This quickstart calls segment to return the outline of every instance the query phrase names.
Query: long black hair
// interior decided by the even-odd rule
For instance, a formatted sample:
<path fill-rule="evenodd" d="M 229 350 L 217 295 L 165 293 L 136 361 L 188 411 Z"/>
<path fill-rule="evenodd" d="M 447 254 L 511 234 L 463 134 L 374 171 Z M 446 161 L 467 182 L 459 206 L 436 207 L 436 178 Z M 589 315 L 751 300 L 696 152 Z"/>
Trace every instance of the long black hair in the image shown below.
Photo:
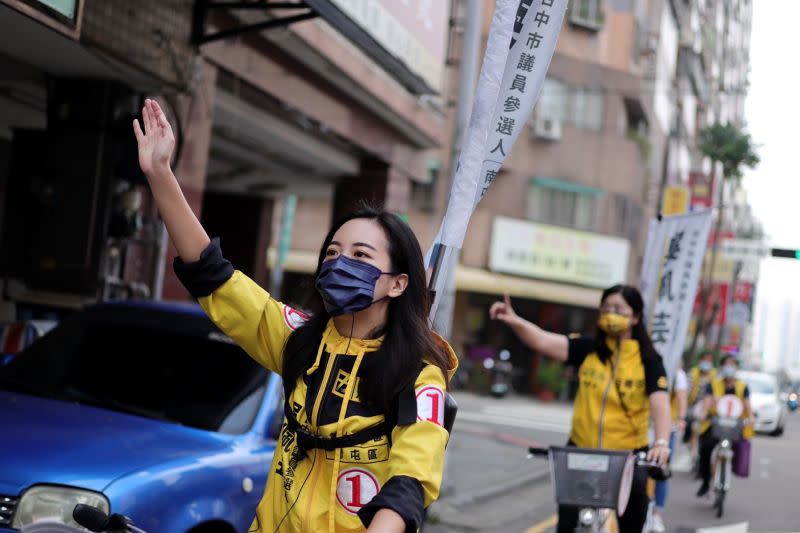
<path fill-rule="evenodd" d="M 374 333 L 386 335 L 378 351 L 364 358 L 359 373 L 361 377 L 359 395 L 365 401 L 388 413 L 396 396 L 417 377 L 425 359 L 442 369 L 446 377 L 451 365 L 448 352 L 436 341 L 428 324 L 430 301 L 421 248 L 411 228 L 396 215 L 371 207 L 364 206 L 339 220 L 329 231 L 320 250 L 315 280 L 318 275 L 328 248 L 335 234 L 346 222 L 356 219 L 374 220 L 381 226 L 387 238 L 392 272 L 405 273 L 408 277 L 408 285 L 401 295 L 390 300 L 386 325 L 382 331 Z M 292 388 L 297 380 L 312 364 L 327 325 L 331 317 L 325 310 L 320 294 L 315 290 L 310 295 L 307 307 L 311 314 L 310 319 L 290 336 L 284 349 L 283 380 Z"/>
<path fill-rule="evenodd" d="M 644 311 L 644 303 L 640 291 L 632 286 L 619 284 L 611 287 L 603 291 L 601 298 L 601 307 L 608 297 L 614 294 L 620 294 L 633 311 L 638 320 L 637 324 L 632 328 L 632 338 L 638 341 L 641 355 L 643 361 L 648 362 L 656 360 L 661 360 L 661 357 L 654 347 L 646 328 L 643 311 Z M 606 341 L 606 333 L 598 327 L 596 337 L 596 347 L 598 356 L 605 361 L 611 357 L 612 353 Z"/>

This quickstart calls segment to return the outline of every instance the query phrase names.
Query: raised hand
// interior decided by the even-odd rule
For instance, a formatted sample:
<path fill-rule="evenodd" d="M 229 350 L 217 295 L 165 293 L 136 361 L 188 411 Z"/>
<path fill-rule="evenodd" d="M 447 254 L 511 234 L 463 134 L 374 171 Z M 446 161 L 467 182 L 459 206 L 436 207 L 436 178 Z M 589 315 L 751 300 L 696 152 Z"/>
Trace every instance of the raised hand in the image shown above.
<path fill-rule="evenodd" d="M 518 315 L 515 312 L 511 304 L 509 295 L 505 293 L 503 302 L 496 302 L 492 304 L 489 313 L 491 319 L 501 321 L 507 324 L 511 324 L 518 319 Z"/>
<path fill-rule="evenodd" d="M 175 138 L 171 127 L 163 111 L 155 100 L 147 99 L 142 111 L 142 119 L 144 131 L 136 118 L 133 122 L 133 127 L 138 146 L 139 163 L 144 175 L 152 176 L 169 171 L 172 154 L 175 146 Z"/>

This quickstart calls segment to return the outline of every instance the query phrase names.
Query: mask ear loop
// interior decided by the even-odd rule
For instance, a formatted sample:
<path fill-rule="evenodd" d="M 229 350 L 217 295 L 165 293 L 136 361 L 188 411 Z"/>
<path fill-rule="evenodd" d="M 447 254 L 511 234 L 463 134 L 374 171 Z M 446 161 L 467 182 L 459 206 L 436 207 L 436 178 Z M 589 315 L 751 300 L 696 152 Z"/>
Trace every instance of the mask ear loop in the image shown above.
<path fill-rule="evenodd" d="M 392 297 L 387 294 L 387 295 L 371 302 L 370 306 L 375 305 L 375 304 L 391 298 Z M 395 276 L 401 275 L 403 273 L 397 272 L 381 272 L 380 276 L 379 277 L 384 275 Z"/>
<path fill-rule="evenodd" d="M 343 355 L 348 355 L 350 345 L 352 340 L 354 329 L 355 317 L 355 313 L 351 313 L 351 329 L 348 338 L 348 343 L 345 350 L 345 354 Z"/>

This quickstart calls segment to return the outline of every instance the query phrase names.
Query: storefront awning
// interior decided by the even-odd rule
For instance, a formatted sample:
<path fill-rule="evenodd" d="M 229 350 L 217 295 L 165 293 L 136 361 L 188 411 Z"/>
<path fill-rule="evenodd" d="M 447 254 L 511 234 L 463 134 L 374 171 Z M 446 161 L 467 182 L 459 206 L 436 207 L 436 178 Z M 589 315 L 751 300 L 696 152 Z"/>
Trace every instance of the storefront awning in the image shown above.
<path fill-rule="evenodd" d="M 417 70 L 420 66 L 400 56 L 385 46 L 386 42 L 398 41 L 407 42 L 397 37 L 413 35 L 402 31 L 392 19 L 388 30 L 380 17 L 375 19 L 382 11 L 381 5 L 370 5 L 371 10 L 367 11 L 377 22 L 372 22 L 376 27 L 371 27 L 351 18 L 352 11 L 361 12 L 360 7 L 336 0 L 301 0 L 293 2 L 214 2 L 210 0 L 195 0 L 192 36 L 193 42 L 198 45 L 237 36 L 247 32 L 264 31 L 276 28 L 284 28 L 291 24 L 319 17 L 335 29 L 413 94 L 438 94 L 438 88 L 433 86 Z M 258 22 L 252 22 L 209 33 L 209 15 L 218 10 L 240 12 L 257 10 L 268 13 L 288 13 L 284 16 L 277 15 Z M 411 49 L 417 40 L 408 38 L 407 48 Z M 444 15 L 440 20 L 444 24 L 447 19 Z M 427 59 L 423 57 L 418 62 Z"/>
<path fill-rule="evenodd" d="M 483 269 L 458 265 L 456 272 L 456 290 L 495 295 L 500 295 L 506 292 L 515 297 L 523 298 L 589 308 L 594 308 L 600 303 L 601 290 L 558 283 L 499 274 Z M 287 256 L 284 266 L 285 271 L 311 274 L 315 272 L 318 258 L 317 252 L 299 250 L 290 250 Z M 267 263 L 270 268 L 274 265 L 276 253 L 274 248 L 270 248 L 267 255 Z"/>

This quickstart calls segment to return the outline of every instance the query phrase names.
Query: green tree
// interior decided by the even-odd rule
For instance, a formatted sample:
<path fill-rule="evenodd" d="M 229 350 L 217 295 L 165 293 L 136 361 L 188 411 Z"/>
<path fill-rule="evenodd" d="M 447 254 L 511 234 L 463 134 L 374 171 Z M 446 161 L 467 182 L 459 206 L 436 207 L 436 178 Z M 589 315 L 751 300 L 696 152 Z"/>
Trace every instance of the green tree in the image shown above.
<path fill-rule="evenodd" d="M 699 133 L 699 148 L 702 154 L 712 160 L 715 164 L 712 172 L 716 172 L 717 162 L 722 165 L 722 178 L 717 186 L 719 196 L 714 245 L 711 255 L 709 273 L 701 295 L 700 314 L 697 318 L 697 325 L 689 352 L 694 357 L 699 334 L 706 331 L 713 322 L 716 314 L 717 304 L 708 320 L 704 320 L 704 315 L 711 289 L 711 282 L 716 264 L 719 239 L 721 233 L 724 209 L 724 189 L 727 182 L 740 180 L 744 167 L 755 168 L 760 161 L 755 145 L 750 135 L 734 125 L 729 123 L 723 124 L 715 123 L 702 129 Z"/>

